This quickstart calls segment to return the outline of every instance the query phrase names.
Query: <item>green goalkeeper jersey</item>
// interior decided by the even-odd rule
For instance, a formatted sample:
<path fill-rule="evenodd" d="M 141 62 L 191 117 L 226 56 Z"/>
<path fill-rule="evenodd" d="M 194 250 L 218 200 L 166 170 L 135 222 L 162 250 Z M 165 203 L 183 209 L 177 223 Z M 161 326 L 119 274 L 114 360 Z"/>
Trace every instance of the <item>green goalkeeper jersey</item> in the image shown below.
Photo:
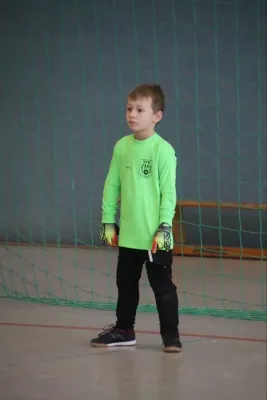
<path fill-rule="evenodd" d="M 133 135 L 126 136 L 119 140 L 115 145 L 109 171 L 105 182 L 102 201 L 102 223 L 115 223 L 118 204 L 120 198 L 120 223 L 119 246 L 135 249 L 146 250 L 151 250 L 153 238 L 159 226 L 163 222 L 172 225 L 176 203 L 176 171 L 177 161 L 175 152 L 172 146 L 165 140 L 155 133 L 152 136 L 144 140 L 136 140 Z M 173 248 L 173 236 L 171 239 L 171 248 Z"/>

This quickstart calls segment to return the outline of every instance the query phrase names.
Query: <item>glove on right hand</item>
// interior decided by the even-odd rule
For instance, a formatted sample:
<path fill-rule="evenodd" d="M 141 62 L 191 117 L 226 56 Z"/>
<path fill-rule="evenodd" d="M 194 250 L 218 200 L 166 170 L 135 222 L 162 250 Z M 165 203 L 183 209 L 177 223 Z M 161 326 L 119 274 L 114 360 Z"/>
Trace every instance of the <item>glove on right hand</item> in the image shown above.
<path fill-rule="evenodd" d="M 118 242 L 119 228 L 117 224 L 113 223 L 103 223 L 101 226 L 100 238 L 103 243 L 108 245 L 112 247 L 116 247 L 118 246 Z"/>

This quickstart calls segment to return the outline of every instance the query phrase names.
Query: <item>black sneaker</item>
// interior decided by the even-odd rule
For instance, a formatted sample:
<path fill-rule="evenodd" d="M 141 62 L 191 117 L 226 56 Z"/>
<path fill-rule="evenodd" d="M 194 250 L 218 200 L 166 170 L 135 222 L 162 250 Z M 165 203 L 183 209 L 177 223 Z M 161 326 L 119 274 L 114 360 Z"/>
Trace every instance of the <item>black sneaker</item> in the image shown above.
<path fill-rule="evenodd" d="M 110 325 L 103 329 L 105 330 L 99 334 L 96 338 L 92 339 L 90 343 L 92 347 L 104 347 L 125 346 L 132 346 L 136 344 L 136 340 L 135 333 L 133 330 L 129 331 L 124 331 L 113 325 Z"/>
<path fill-rule="evenodd" d="M 182 345 L 180 340 L 179 337 L 173 338 L 175 339 L 165 336 L 167 337 L 163 337 L 163 344 L 164 352 L 169 353 L 178 353 L 182 352 Z"/>

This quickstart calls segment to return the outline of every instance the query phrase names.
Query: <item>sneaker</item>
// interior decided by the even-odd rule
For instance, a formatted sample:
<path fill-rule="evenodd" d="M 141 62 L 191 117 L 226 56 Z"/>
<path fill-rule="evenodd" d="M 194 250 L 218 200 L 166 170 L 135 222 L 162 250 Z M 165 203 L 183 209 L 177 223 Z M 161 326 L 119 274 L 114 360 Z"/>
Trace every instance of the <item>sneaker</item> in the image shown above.
<path fill-rule="evenodd" d="M 169 337 L 163 337 L 163 344 L 164 352 L 169 353 L 178 353 L 182 352 L 182 345 L 180 340 L 179 337 L 177 337 L 173 339 Z"/>
<path fill-rule="evenodd" d="M 136 344 L 136 340 L 135 333 L 133 330 L 129 331 L 125 331 L 120 329 L 114 325 L 110 325 L 106 327 L 105 327 L 103 331 L 96 338 L 92 339 L 90 343 L 92 347 L 104 347 L 125 346 L 132 346 Z"/>

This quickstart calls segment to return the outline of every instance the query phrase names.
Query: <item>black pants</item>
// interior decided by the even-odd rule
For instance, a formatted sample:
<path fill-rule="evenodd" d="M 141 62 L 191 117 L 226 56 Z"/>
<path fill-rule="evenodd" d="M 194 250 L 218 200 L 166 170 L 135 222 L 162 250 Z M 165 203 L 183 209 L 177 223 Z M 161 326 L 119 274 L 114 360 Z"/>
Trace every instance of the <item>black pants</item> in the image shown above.
<path fill-rule="evenodd" d="M 121 329 L 126 330 L 130 330 L 134 329 L 137 308 L 139 301 L 139 279 L 140 281 L 143 265 L 145 264 L 150 285 L 154 293 L 159 317 L 161 335 L 168 336 L 177 337 L 179 334 L 178 328 L 179 322 L 177 289 L 172 280 L 172 251 L 164 254 L 157 251 L 155 259 L 161 260 L 161 265 L 152 261 L 147 250 L 137 250 L 120 247 L 119 252 L 117 270 L 117 276 L 118 298 L 116 314 L 117 318 L 117 326 Z M 162 262 L 165 258 L 165 266 Z"/>

